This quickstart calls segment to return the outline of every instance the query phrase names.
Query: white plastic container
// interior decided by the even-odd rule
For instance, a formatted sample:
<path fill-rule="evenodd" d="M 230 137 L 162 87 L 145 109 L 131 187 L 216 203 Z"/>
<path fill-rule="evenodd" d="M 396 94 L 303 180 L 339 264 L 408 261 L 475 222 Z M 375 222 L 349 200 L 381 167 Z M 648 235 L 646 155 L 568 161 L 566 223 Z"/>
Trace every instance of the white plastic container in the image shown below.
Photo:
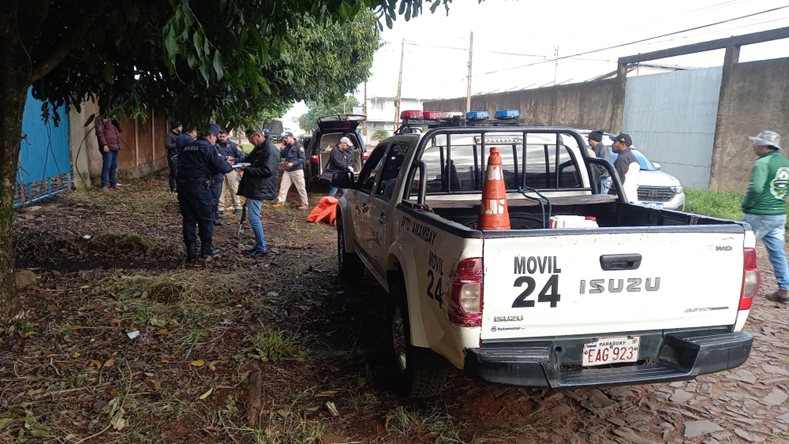
<path fill-rule="evenodd" d="M 575 216 L 551 216 L 549 224 L 549 228 L 596 228 L 598 225 L 595 217 Z"/>

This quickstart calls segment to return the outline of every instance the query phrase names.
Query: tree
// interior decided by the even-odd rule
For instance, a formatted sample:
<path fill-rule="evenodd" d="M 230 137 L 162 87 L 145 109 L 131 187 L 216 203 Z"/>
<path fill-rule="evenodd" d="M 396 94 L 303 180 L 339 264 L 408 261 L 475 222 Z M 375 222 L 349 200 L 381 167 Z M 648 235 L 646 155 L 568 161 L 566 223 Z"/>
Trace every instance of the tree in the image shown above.
<path fill-rule="evenodd" d="M 389 133 L 386 129 L 380 128 L 376 128 L 371 136 L 371 140 L 373 140 L 380 141 L 388 137 L 389 137 Z"/>
<path fill-rule="evenodd" d="M 297 121 L 302 130 L 308 133 L 309 132 L 317 129 L 317 122 L 318 118 L 329 115 L 352 114 L 352 108 L 360 105 L 357 99 L 352 96 L 345 96 L 344 98 L 334 102 L 328 103 L 324 101 L 318 101 L 313 103 L 307 102 L 309 109 L 307 113 L 301 115 Z"/>
<path fill-rule="evenodd" d="M 0 125 L 6 137 L 0 138 L 0 323 L 19 308 L 13 281 L 13 208 L 17 162 L 19 154 L 23 111 L 28 89 L 32 83 L 34 96 L 56 106 L 66 103 L 78 109 L 84 99 L 96 99 L 103 113 L 113 110 L 135 117 L 148 109 L 179 110 L 179 119 L 201 123 L 211 117 L 212 110 L 236 107 L 236 113 L 247 112 L 241 105 L 253 107 L 250 101 L 271 102 L 271 110 L 288 101 L 324 97 L 323 89 L 338 97 L 350 89 L 319 81 L 321 74 L 307 73 L 306 80 L 289 68 L 288 51 L 302 41 L 306 49 L 320 44 L 308 31 L 310 19 L 317 25 L 350 23 L 366 11 L 375 11 L 377 28 L 383 30 L 381 20 L 390 28 L 399 14 L 407 20 L 419 15 L 427 3 L 434 12 L 441 3 L 448 9 L 449 0 L 255 0 L 5 0 L 0 11 L 0 102 Z M 256 109 L 265 111 L 268 105 L 263 104 Z M 56 123 L 59 117 L 55 112 L 52 116 Z"/>

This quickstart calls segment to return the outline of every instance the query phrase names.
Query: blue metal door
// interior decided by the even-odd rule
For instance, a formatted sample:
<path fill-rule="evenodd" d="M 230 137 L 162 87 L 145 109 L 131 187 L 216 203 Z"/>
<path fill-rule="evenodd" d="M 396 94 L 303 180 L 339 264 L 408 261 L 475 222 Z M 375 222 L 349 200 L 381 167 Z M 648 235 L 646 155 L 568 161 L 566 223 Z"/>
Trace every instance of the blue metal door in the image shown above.
<path fill-rule="evenodd" d="M 69 124 L 68 111 L 65 105 L 58 108 L 57 112 L 60 118 L 59 124 L 55 126 L 52 117 L 52 107 L 48 104 L 50 112 L 50 118 L 45 122 L 42 115 L 43 102 L 33 98 L 31 88 L 28 92 L 23 118 L 23 131 L 16 179 L 17 189 L 15 200 L 15 206 L 31 203 L 65 191 L 71 187 L 71 160 L 69 142 Z"/>

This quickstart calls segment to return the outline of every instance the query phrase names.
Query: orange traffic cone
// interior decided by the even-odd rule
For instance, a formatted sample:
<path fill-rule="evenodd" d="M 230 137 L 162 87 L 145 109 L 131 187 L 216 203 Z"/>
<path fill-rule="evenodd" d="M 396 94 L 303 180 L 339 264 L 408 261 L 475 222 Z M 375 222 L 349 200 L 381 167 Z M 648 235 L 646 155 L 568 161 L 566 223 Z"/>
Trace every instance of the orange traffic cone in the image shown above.
<path fill-rule="evenodd" d="M 499 147 L 491 147 L 485 176 L 483 184 L 482 201 L 478 222 L 478 230 L 508 230 L 511 228 L 506 197 L 506 187 L 503 176 L 503 170 Z"/>

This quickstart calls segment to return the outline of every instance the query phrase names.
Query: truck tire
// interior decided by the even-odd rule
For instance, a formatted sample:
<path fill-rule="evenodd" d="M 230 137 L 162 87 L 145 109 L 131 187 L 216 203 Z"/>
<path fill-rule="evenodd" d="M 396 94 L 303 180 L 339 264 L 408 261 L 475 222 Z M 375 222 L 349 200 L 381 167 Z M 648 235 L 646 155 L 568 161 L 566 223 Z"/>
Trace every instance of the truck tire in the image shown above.
<path fill-rule="evenodd" d="M 446 359 L 429 349 L 411 345 L 410 330 L 406 296 L 403 282 L 393 282 L 390 288 L 391 307 L 390 312 L 391 340 L 393 348 L 394 380 L 399 394 L 408 398 L 420 398 L 438 395 L 443 391 L 448 376 L 448 363 Z"/>
<path fill-rule="evenodd" d="M 345 250 L 345 240 L 344 225 L 342 220 L 342 216 L 338 211 L 336 220 L 336 224 L 338 236 L 338 244 L 337 248 L 338 254 L 338 265 L 340 276 L 347 279 L 361 276 L 364 272 L 363 265 L 358 255 L 354 253 L 350 253 Z"/>

